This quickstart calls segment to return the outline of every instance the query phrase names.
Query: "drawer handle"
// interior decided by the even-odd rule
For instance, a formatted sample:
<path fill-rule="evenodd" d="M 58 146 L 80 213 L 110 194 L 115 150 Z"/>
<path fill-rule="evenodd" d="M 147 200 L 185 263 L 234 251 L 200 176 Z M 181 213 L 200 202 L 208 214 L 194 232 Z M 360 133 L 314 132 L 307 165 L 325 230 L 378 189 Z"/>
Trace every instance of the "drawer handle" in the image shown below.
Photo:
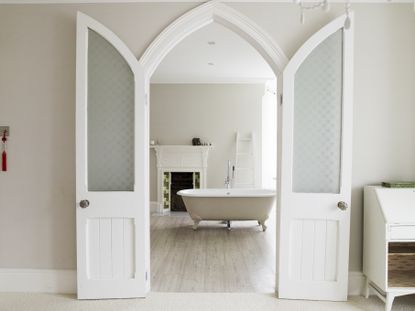
<path fill-rule="evenodd" d="M 348 209 L 348 204 L 346 202 L 342 201 L 341 201 L 339 202 L 338 202 L 337 206 L 340 210 L 344 211 Z"/>

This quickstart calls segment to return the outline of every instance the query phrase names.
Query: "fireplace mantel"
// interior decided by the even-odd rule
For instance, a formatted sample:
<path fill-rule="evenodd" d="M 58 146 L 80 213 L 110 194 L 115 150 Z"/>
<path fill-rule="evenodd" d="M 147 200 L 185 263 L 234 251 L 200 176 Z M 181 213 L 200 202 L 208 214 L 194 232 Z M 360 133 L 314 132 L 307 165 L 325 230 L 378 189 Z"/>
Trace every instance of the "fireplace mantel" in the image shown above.
<path fill-rule="evenodd" d="M 156 145 L 151 147 L 156 151 L 157 167 L 158 168 L 207 168 L 208 153 L 212 146 L 203 146 L 181 145 Z"/>
<path fill-rule="evenodd" d="M 170 189 L 164 189 L 166 186 L 165 176 L 173 172 L 191 172 L 199 174 L 200 180 L 200 188 L 206 188 L 206 182 L 209 150 L 213 148 L 210 146 L 174 145 L 173 145 L 156 145 L 149 147 L 155 150 L 157 171 L 157 187 L 158 213 L 168 213 L 170 210 Z M 166 191 L 168 191 L 168 198 L 166 198 Z M 166 205 L 166 199 L 168 203 Z"/>

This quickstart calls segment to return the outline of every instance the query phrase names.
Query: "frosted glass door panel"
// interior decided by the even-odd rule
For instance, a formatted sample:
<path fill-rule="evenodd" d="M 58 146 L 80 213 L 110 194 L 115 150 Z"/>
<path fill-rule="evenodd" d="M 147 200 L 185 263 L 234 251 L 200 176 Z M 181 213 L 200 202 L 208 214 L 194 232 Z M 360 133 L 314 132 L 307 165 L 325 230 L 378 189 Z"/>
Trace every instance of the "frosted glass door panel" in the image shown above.
<path fill-rule="evenodd" d="M 88 90 L 87 119 L 88 141 L 87 145 L 88 155 L 88 191 L 134 191 L 134 77 L 131 69 L 124 59 L 112 45 L 96 32 L 89 30 L 88 41 Z"/>
<path fill-rule="evenodd" d="M 293 156 L 293 191 L 299 193 L 340 193 L 342 107 L 343 70 L 342 66 L 343 42 L 343 35 L 342 30 L 338 30 L 314 49 L 301 65 L 296 73 L 294 83 L 294 133 Z"/>

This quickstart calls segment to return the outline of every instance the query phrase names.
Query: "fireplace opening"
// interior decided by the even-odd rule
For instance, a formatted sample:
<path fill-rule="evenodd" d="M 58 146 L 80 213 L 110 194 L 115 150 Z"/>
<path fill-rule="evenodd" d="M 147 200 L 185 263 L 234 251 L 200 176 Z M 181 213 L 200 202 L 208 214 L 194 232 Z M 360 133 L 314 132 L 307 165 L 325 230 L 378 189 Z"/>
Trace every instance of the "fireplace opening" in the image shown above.
<path fill-rule="evenodd" d="M 170 187 L 171 193 L 171 211 L 187 211 L 185 205 L 181 196 L 176 194 L 179 191 L 185 189 L 194 189 L 194 176 L 193 172 L 171 172 L 171 183 Z"/>

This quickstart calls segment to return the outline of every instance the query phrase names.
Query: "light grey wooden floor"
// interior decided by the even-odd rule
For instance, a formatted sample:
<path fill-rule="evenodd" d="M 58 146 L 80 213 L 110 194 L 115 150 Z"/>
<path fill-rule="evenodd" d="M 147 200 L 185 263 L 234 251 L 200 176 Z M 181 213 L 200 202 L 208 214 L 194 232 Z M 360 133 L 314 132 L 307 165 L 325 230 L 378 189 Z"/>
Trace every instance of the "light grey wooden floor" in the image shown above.
<path fill-rule="evenodd" d="M 275 207 L 268 221 L 268 228 L 266 232 L 262 232 L 261 228 L 255 221 L 237 222 L 232 222 L 232 230 L 228 231 L 225 225 L 219 222 L 202 222 L 197 231 L 193 231 L 191 227 L 193 223 L 187 213 L 174 213 L 170 216 L 151 216 L 151 290 L 166 292 L 249 292 L 274 293 L 275 287 Z"/>

